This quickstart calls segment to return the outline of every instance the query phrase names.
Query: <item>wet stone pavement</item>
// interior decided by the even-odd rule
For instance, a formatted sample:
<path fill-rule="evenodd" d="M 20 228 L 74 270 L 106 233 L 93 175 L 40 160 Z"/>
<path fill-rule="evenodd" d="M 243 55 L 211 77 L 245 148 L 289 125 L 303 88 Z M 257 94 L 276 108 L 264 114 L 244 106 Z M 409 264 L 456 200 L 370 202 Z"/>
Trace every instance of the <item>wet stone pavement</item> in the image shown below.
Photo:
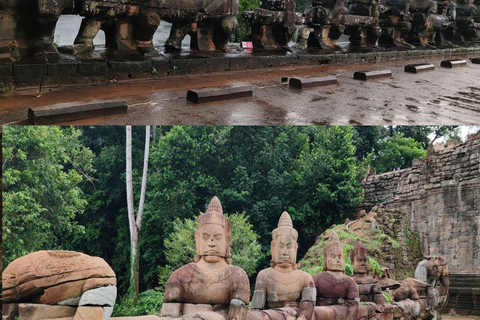
<path fill-rule="evenodd" d="M 424 125 L 434 123 L 439 125 L 448 124 L 480 124 L 480 65 L 469 62 L 465 67 L 450 69 L 440 67 L 441 56 L 420 59 L 400 60 L 389 62 L 341 65 L 302 66 L 184 76 L 175 76 L 158 80 L 120 81 L 116 83 L 81 86 L 50 87 L 44 88 L 41 97 L 35 97 L 39 87 L 31 87 L 0 96 L 0 124 L 14 123 L 26 124 L 28 107 L 41 106 L 70 101 L 84 101 L 96 99 L 125 99 L 129 106 L 127 114 L 76 121 L 68 124 L 134 124 L 139 125 L 154 124 L 269 125 L 291 124 L 304 125 L 346 124 L 361 125 Z M 252 97 L 198 104 L 186 100 L 187 90 L 205 87 L 219 87 L 233 85 L 251 85 L 253 89 Z M 322 77 L 331 75 L 337 76 L 338 85 L 301 89 L 292 89 L 281 83 L 281 77 Z M 353 78 L 354 71 L 364 70 L 386 70 L 392 71 L 392 78 L 367 81 L 360 81 Z M 435 70 L 416 74 L 403 72 L 406 64 L 433 63 Z"/>

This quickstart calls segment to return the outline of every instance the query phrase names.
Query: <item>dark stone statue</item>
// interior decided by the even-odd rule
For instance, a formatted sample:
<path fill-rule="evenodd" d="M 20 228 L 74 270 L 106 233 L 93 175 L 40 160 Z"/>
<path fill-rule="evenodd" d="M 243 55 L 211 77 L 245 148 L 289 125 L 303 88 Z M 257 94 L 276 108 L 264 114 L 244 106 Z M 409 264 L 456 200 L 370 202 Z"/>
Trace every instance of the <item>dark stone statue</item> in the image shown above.
<path fill-rule="evenodd" d="M 381 33 L 381 29 L 379 25 L 379 0 L 347 0 L 346 5 L 348 9 L 348 14 L 346 17 L 346 21 L 345 34 L 350 36 L 349 39 L 351 45 L 365 47 L 375 47 L 378 39 Z"/>
<path fill-rule="evenodd" d="M 260 0 L 260 8 L 250 11 L 243 12 L 243 18 L 249 22 L 251 27 L 251 32 L 250 36 L 255 48 L 266 49 L 284 49 L 288 48 L 288 44 L 296 32 L 295 24 L 301 23 L 302 19 L 301 15 L 295 12 L 295 0 Z"/>
<path fill-rule="evenodd" d="M 319 47 L 323 49 L 332 49 L 341 50 L 338 44 L 338 40 L 344 31 L 345 27 L 345 16 L 348 12 L 344 6 L 344 0 L 307 0 L 304 12 L 306 26 L 301 28 L 298 33 L 296 48 L 301 49 L 305 49 L 308 47 Z"/>
<path fill-rule="evenodd" d="M 457 0 L 456 11 L 456 17 L 455 21 L 456 33 L 454 37 L 454 41 L 463 45 L 467 45 L 473 42 L 478 42 L 480 38 L 477 33 L 474 18 L 478 10 L 477 6 L 470 4 L 470 0 Z"/>
<path fill-rule="evenodd" d="M 380 12 L 379 16 L 382 32 L 379 38 L 378 43 L 382 45 L 394 45 L 400 47 L 412 49 L 416 47 L 406 42 L 405 38 L 412 28 L 410 12 L 410 0 L 381 0 L 380 7 Z"/>

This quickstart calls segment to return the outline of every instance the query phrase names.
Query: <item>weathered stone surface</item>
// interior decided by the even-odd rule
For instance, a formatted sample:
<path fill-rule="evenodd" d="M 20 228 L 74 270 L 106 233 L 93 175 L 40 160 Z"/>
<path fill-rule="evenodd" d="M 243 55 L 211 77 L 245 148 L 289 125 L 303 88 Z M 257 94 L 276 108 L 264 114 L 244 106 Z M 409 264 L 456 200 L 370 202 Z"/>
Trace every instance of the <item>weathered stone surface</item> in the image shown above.
<path fill-rule="evenodd" d="M 14 303 L 4 303 L 2 306 L 2 320 L 14 320 L 16 314 L 17 315 L 18 313 L 18 304 Z"/>
<path fill-rule="evenodd" d="M 75 314 L 76 308 L 65 306 L 39 304 L 38 304 L 21 303 L 19 306 L 19 320 L 29 320 L 36 319 L 34 320 L 52 319 L 68 317 L 73 317 Z"/>
<path fill-rule="evenodd" d="M 450 68 L 452 68 L 463 67 L 467 65 L 467 61 L 462 59 L 458 59 L 460 60 L 443 60 L 441 63 L 441 67 Z"/>
<path fill-rule="evenodd" d="M 109 319 L 116 320 L 160 320 L 161 318 L 157 316 L 153 315 L 149 315 L 145 316 L 127 317 L 113 317 Z"/>
<path fill-rule="evenodd" d="M 34 81 L 39 81 L 41 77 L 45 77 L 47 73 L 47 66 L 44 64 L 32 64 L 14 63 L 13 68 L 13 77 L 14 81 L 18 81 L 31 83 Z"/>
<path fill-rule="evenodd" d="M 102 307 L 84 306 L 79 306 L 76 310 L 76 312 L 73 320 L 104 320 L 104 311 Z"/>
<path fill-rule="evenodd" d="M 161 56 L 157 57 L 153 57 L 151 58 L 152 64 L 152 68 L 154 68 L 155 75 L 156 74 L 160 76 L 167 75 L 170 70 L 169 60 L 165 57 Z"/>
<path fill-rule="evenodd" d="M 128 107 L 126 101 L 122 100 L 92 100 L 93 101 L 59 103 L 51 105 L 33 108 L 29 108 L 28 117 L 29 121 L 33 124 L 49 124 L 84 119 L 95 117 L 105 116 L 118 114 L 127 113 Z"/>
<path fill-rule="evenodd" d="M 84 281 L 84 287 L 88 287 L 88 282 L 91 281 L 98 287 L 108 285 L 116 284 L 116 278 L 114 272 L 110 267 L 103 259 L 96 257 L 92 257 L 81 253 L 69 251 L 39 251 L 17 259 L 10 263 L 2 274 L 3 296 L 3 302 L 28 301 L 41 301 L 46 298 L 50 304 L 54 304 L 69 299 L 78 297 L 78 289 L 70 291 L 65 283 L 74 283 L 76 287 L 80 281 Z M 56 286 L 60 286 L 58 291 L 54 290 Z M 61 308 L 68 308 L 66 307 L 58 306 Z"/>
<path fill-rule="evenodd" d="M 431 71 L 435 69 L 435 66 L 432 64 L 412 64 L 414 65 L 409 65 L 405 66 L 404 71 L 410 73 L 419 73 L 429 71 Z"/>
<path fill-rule="evenodd" d="M 392 78 L 392 74 L 390 70 L 375 70 L 373 71 L 358 71 L 354 73 L 354 79 L 366 81 L 371 80 L 375 80 L 388 78 Z"/>
<path fill-rule="evenodd" d="M 213 89 L 209 88 L 202 89 L 190 90 L 187 93 L 187 100 L 196 103 L 201 103 L 217 101 L 246 97 L 250 97 L 253 95 L 252 86 L 233 86 L 235 87 L 217 88 Z"/>
<path fill-rule="evenodd" d="M 328 77 L 306 78 L 290 78 L 289 85 L 291 87 L 299 88 L 300 89 L 314 87 L 331 85 L 338 84 L 338 80 L 337 80 L 336 76 L 326 76 Z"/>
<path fill-rule="evenodd" d="M 161 313 L 162 317 L 182 318 L 201 318 L 205 320 L 221 320 L 230 319 L 245 320 L 250 298 L 250 293 L 248 277 L 244 270 L 231 264 L 230 246 L 231 242 L 231 223 L 223 214 L 223 210 L 217 197 L 213 197 L 205 213 L 200 215 L 198 221 L 198 229 L 195 234 L 196 249 L 197 255 L 194 262 L 185 265 L 173 272 L 166 284 L 162 309 Z M 213 311 L 202 311 L 192 314 L 185 314 L 185 304 L 208 304 L 214 306 Z"/>
<path fill-rule="evenodd" d="M 296 269 L 297 244 L 298 232 L 294 229 L 290 215 L 285 211 L 280 217 L 277 228 L 273 230 L 271 246 L 272 258 L 271 267 L 263 270 L 258 273 L 256 281 L 254 294 L 251 304 L 251 310 L 247 315 L 247 320 L 265 319 L 276 320 L 282 320 L 292 316 L 308 319 L 312 319 L 313 309 L 315 304 L 316 298 L 315 284 L 311 276 L 305 272 Z"/>
<path fill-rule="evenodd" d="M 105 306 L 109 306 L 113 307 L 115 303 L 117 292 L 116 286 L 107 286 L 105 287 L 101 287 L 89 290 L 84 292 L 79 302 L 78 306 L 92 305 Z"/>

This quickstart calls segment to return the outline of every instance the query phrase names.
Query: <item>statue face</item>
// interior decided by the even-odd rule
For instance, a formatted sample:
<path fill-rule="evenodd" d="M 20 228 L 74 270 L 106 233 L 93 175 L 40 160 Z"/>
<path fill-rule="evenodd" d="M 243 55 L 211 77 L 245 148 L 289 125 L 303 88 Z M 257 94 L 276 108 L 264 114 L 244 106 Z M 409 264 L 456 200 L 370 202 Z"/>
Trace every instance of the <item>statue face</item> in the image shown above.
<path fill-rule="evenodd" d="M 200 243 L 199 247 L 202 258 L 207 262 L 217 262 L 224 258 L 226 254 L 226 240 L 224 228 L 222 226 L 215 224 L 204 224 L 200 230 Z"/>
<path fill-rule="evenodd" d="M 296 258 L 297 244 L 293 237 L 288 235 L 281 235 L 276 238 L 272 243 L 272 248 L 271 248 L 273 260 L 277 266 L 286 268 L 290 266 L 295 263 Z"/>
<path fill-rule="evenodd" d="M 343 254 L 343 250 L 339 248 L 334 248 L 328 252 L 326 264 L 327 270 L 334 271 L 339 271 L 344 272 L 345 266 L 345 259 Z"/>
<path fill-rule="evenodd" d="M 368 258 L 364 256 L 355 256 L 354 259 L 353 263 L 354 273 L 357 274 L 365 274 L 367 273 L 369 269 L 369 265 Z"/>

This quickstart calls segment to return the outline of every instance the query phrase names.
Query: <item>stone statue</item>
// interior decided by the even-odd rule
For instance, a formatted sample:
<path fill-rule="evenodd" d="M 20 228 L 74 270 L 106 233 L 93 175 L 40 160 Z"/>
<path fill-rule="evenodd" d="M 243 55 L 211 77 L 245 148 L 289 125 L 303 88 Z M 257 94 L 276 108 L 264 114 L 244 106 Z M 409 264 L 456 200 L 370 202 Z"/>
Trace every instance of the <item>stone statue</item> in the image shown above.
<path fill-rule="evenodd" d="M 457 0 L 456 9 L 456 13 L 455 26 L 457 30 L 454 39 L 454 41 L 461 43 L 463 45 L 467 45 L 473 42 L 473 43 L 478 42 L 480 38 L 476 31 L 474 18 L 476 13 L 478 9 L 475 5 L 471 4 L 469 0 Z"/>
<path fill-rule="evenodd" d="M 437 11 L 437 3 L 433 0 L 411 0 L 410 5 L 410 11 L 412 22 L 412 28 L 410 32 L 409 36 L 407 40 L 411 43 L 417 43 L 423 47 L 432 47 L 432 44 L 429 44 L 429 38 L 431 42 L 432 35 L 434 35 L 434 15 Z"/>
<path fill-rule="evenodd" d="M 380 313 L 383 312 L 385 305 L 385 300 L 382 293 L 382 289 L 376 280 L 369 276 L 368 273 L 371 269 L 368 256 L 368 252 L 360 239 L 357 239 L 354 248 L 351 253 L 351 259 L 354 270 L 354 275 L 353 277 L 359 288 L 360 302 L 364 302 L 368 305 L 360 305 L 359 313 L 366 313 L 361 309 L 366 309 L 369 316 L 368 318 L 374 317 L 376 312 Z"/>
<path fill-rule="evenodd" d="M 250 11 L 244 11 L 243 18 L 248 21 L 251 27 L 250 37 L 255 48 L 266 49 L 288 49 L 288 44 L 294 35 L 296 30 L 295 24 L 302 24 L 302 18 L 300 14 L 295 12 L 295 0 L 260 0 L 260 8 Z"/>
<path fill-rule="evenodd" d="M 347 0 L 346 5 L 348 9 L 348 15 L 346 16 L 345 29 L 344 33 L 350 36 L 349 39 L 351 45 L 365 47 L 375 47 L 378 39 L 381 34 L 381 29 L 379 25 L 379 0 Z"/>
<path fill-rule="evenodd" d="M 271 246 L 272 258 L 271 267 L 260 271 L 257 277 L 254 294 L 251 305 L 252 311 L 248 313 L 247 320 L 260 320 L 269 318 L 272 320 L 283 320 L 287 318 L 295 318 L 305 320 L 311 320 L 316 298 L 315 284 L 311 276 L 305 272 L 296 269 L 296 255 L 298 246 L 297 242 L 298 234 L 294 228 L 289 214 L 285 211 L 279 219 L 278 228 L 273 230 Z M 298 312 L 294 308 L 298 308 Z"/>
<path fill-rule="evenodd" d="M 116 277 L 114 272 L 102 258 L 89 256 L 82 253 L 70 251 L 38 251 L 17 259 L 8 265 L 2 274 L 3 315 L 5 320 L 13 320 L 15 315 L 20 314 L 20 318 L 27 319 L 39 319 L 33 315 L 45 312 L 55 313 L 61 311 L 65 318 L 72 317 L 77 313 L 83 313 L 86 309 L 92 320 L 97 320 L 109 319 L 112 312 L 116 297 Z"/>
<path fill-rule="evenodd" d="M 324 246 L 323 251 L 325 266 L 326 271 L 314 276 L 313 277 L 317 291 L 316 307 L 314 308 L 314 312 L 316 320 L 327 320 L 331 319 L 348 320 L 355 320 L 357 317 L 359 304 L 357 300 L 359 297 L 359 293 L 356 282 L 353 278 L 346 276 L 344 271 L 345 265 L 345 260 L 343 252 L 343 246 L 338 237 L 335 231 L 332 231 L 328 243 Z"/>
<path fill-rule="evenodd" d="M 326 50 L 330 49 L 341 50 L 338 44 L 338 40 L 344 31 L 345 27 L 345 16 L 348 12 L 344 5 L 344 0 L 307 0 L 304 11 L 306 27 L 299 28 L 296 48 L 304 50 L 308 47 L 319 47 Z"/>
<path fill-rule="evenodd" d="M 238 267 L 231 265 L 230 247 L 231 243 L 231 223 L 224 215 L 219 199 L 215 196 L 211 201 L 206 212 L 198 217 L 198 228 L 195 234 L 196 250 L 197 254 L 195 261 L 180 268 L 173 272 L 166 284 L 163 305 L 161 312 L 162 317 L 185 318 L 199 318 L 205 320 L 245 320 L 250 296 L 249 280 L 245 271 Z"/>
<path fill-rule="evenodd" d="M 427 283 L 430 287 L 431 293 L 427 292 L 424 295 L 429 299 L 433 299 L 430 306 L 432 317 L 437 318 L 439 314 L 436 312 L 446 305 L 448 298 L 449 281 L 448 274 L 448 265 L 444 256 L 430 256 L 418 263 L 415 273 L 415 280 Z"/>
<path fill-rule="evenodd" d="M 410 4 L 410 0 L 382 0 L 380 3 L 380 13 L 379 18 L 382 31 L 378 43 L 382 45 L 390 45 L 392 44 L 399 47 L 403 47 L 414 50 L 415 46 L 414 46 L 406 42 L 405 38 L 412 28 L 411 23 L 411 19 L 409 10 Z"/>

